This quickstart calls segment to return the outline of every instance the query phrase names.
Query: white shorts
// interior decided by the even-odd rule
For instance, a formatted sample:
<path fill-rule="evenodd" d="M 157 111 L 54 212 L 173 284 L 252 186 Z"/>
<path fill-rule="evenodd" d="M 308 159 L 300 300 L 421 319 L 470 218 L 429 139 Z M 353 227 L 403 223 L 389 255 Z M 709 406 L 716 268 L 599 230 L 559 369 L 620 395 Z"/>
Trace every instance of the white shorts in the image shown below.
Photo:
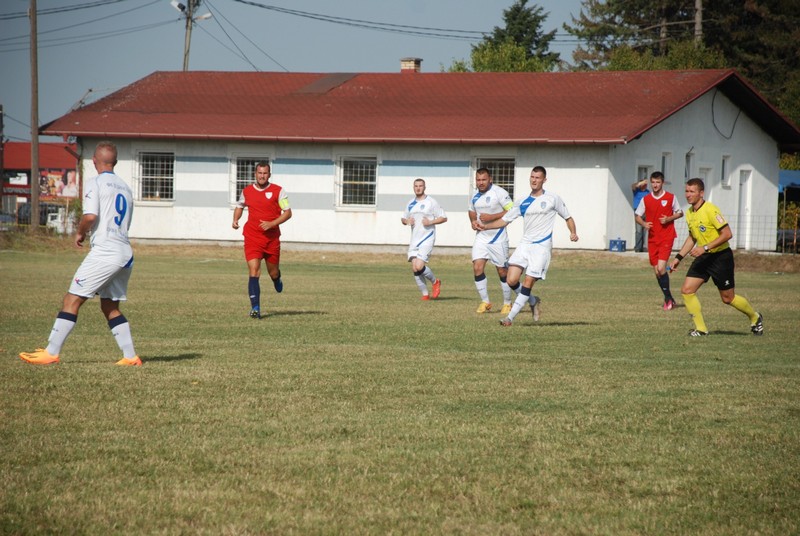
<path fill-rule="evenodd" d="M 494 265 L 498 267 L 506 267 L 508 262 L 509 254 L 509 245 L 507 240 L 500 240 L 490 243 L 477 237 L 472 249 L 472 261 L 483 259 L 487 259 Z"/>
<path fill-rule="evenodd" d="M 525 271 L 525 274 L 540 280 L 546 279 L 546 274 L 551 258 L 551 248 L 536 244 L 523 244 L 518 245 L 514 252 L 509 259 L 509 264 L 522 267 Z"/>
<path fill-rule="evenodd" d="M 132 271 L 132 262 L 125 267 L 96 260 L 90 252 L 76 271 L 69 289 L 69 293 L 86 298 L 91 298 L 98 294 L 101 298 L 117 301 L 126 301 L 128 284 Z"/>
<path fill-rule="evenodd" d="M 434 246 L 433 241 L 426 241 L 418 247 L 414 246 L 409 247 L 407 256 L 409 263 L 414 257 L 421 259 L 423 262 L 428 263 Z"/>

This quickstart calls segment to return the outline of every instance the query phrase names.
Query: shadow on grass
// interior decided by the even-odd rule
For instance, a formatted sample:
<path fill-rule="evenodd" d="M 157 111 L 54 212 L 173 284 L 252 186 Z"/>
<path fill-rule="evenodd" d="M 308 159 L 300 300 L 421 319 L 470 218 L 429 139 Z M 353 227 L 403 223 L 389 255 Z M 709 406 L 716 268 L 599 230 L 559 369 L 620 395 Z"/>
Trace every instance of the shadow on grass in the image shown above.
<path fill-rule="evenodd" d="M 710 331 L 710 335 L 720 335 L 741 336 L 753 336 L 751 332 L 723 330 L 717 331 Z"/>
<path fill-rule="evenodd" d="M 275 312 L 270 312 L 262 315 L 260 319 L 267 319 L 272 317 L 285 316 L 315 315 L 326 315 L 329 313 L 325 311 L 277 311 Z"/>
<path fill-rule="evenodd" d="M 581 321 L 577 322 L 549 322 L 546 321 L 542 322 L 529 322 L 522 324 L 525 325 L 537 326 L 546 327 L 562 327 L 569 326 L 567 327 L 578 326 L 583 326 L 594 325 L 594 323 Z"/>
<path fill-rule="evenodd" d="M 158 356 L 143 358 L 142 360 L 143 364 L 154 362 L 169 362 L 187 360 L 198 359 L 202 357 L 202 354 L 196 353 L 187 353 L 189 354 L 169 355 Z"/>

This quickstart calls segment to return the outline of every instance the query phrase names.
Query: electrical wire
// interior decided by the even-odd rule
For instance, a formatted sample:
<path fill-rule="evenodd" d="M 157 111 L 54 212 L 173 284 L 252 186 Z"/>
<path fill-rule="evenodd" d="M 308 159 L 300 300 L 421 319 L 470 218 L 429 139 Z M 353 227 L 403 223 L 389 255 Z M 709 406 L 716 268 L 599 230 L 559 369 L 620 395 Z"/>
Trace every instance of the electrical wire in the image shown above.
<path fill-rule="evenodd" d="M 229 24 L 252 45 L 263 54 L 286 72 L 289 72 L 289 70 L 269 54 L 261 48 L 239 29 L 237 25 L 231 23 L 229 19 L 222 14 L 217 7 L 212 4 L 209 0 L 206 0 L 205 4 L 210 7 L 208 8 L 215 12 Z M 260 70 L 256 68 L 257 71 Z M 221 24 L 219 23 L 221 28 Z M 248 61 L 249 63 L 253 63 Z"/>
<path fill-rule="evenodd" d="M 402 34 L 436 38 L 473 41 L 485 37 L 485 32 L 478 31 L 436 28 L 394 24 L 332 16 L 278 7 L 246 0 L 232 0 L 239 3 L 286 14 L 348 26 Z"/>
<path fill-rule="evenodd" d="M 46 48 L 76 44 L 91 41 L 97 41 L 103 39 L 117 37 L 123 35 L 144 31 L 175 23 L 175 19 L 163 22 L 147 24 L 130 28 L 123 30 L 114 30 L 78 37 L 65 37 L 39 40 L 39 48 Z M 0 51 L 0 53 L 15 52 L 28 50 L 28 46 L 26 45 L 21 48 L 13 48 Z"/>
<path fill-rule="evenodd" d="M 84 4 L 80 4 L 55 8 L 39 9 L 36 10 L 37 17 L 80 10 L 89 8 L 106 6 L 110 4 L 123 2 L 129 0 L 97 0 Z M 5 14 L 0 14 L 0 20 L 12 20 L 22 18 L 28 18 L 28 11 L 16 12 Z"/>
<path fill-rule="evenodd" d="M 3 116 L 6 118 L 25 127 L 30 128 L 30 125 L 17 119 L 5 112 L 4 111 Z"/>
<path fill-rule="evenodd" d="M 51 34 L 66 30 L 70 30 L 82 26 L 95 23 L 132 12 L 152 5 L 160 2 L 160 0 L 152 0 L 151 2 L 125 10 L 91 20 L 68 25 L 59 28 L 42 30 L 39 31 L 40 34 Z M 17 36 L 2 38 L 0 38 L 0 42 L 23 40 L 27 43 L 29 39 L 29 33 L 25 33 Z"/>

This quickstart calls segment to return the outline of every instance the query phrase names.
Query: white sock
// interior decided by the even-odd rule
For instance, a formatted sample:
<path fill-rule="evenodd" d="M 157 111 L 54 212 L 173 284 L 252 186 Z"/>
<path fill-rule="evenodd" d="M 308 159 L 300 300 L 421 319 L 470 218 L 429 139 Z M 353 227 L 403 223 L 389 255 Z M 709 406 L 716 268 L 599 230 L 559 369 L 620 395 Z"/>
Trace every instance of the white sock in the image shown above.
<path fill-rule="evenodd" d="M 475 285 L 480 298 L 483 302 L 490 303 L 487 286 L 487 280 L 485 277 L 479 281 L 475 281 Z"/>
<path fill-rule="evenodd" d="M 510 304 L 512 299 L 512 291 L 509 285 L 505 281 L 501 281 L 501 287 L 503 296 L 504 304 Z"/>
<path fill-rule="evenodd" d="M 48 341 L 47 352 L 51 355 L 59 355 L 62 347 L 77 322 L 77 316 L 70 313 L 60 312 L 57 316 L 51 331 Z"/>
<path fill-rule="evenodd" d="M 130 325 L 123 315 L 109 321 L 109 327 L 120 349 L 122 350 L 124 358 L 131 359 L 136 356 L 133 343 L 130 329 Z"/>
<path fill-rule="evenodd" d="M 427 285 L 423 276 L 416 276 L 415 274 L 414 279 L 418 287 L 422 293 L 424 295 L 428 295 L 428 290 Z"/>
<path fill-rule="evenodd" d="M 515 317 L 520 311 L 528 302 L 529 297 L 521 293 L 519 293 L 516 298 L 514 302 L 510 313 L 509 312 L 508 318 L 513 321 Z"/>
<path fill-rule="evenodd" d="M 436 278 L 434 274 L 430 268 L 426 265 L 423 274 L 423 276 L 432 282 L 435 282 Z"/>

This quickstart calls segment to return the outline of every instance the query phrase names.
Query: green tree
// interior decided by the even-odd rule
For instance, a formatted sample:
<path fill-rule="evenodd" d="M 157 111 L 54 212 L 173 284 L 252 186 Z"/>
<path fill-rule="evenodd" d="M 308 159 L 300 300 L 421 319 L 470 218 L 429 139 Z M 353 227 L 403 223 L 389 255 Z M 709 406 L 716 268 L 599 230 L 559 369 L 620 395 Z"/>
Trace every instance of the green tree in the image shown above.
<path fill-rule="evenodd" d="M 552 66 L 544 60 L 538 57 L 528 57 L 524 48 L 509 40 L 498 44 L 483 42 L 473 48 L 471 54 L 471 62 L 455 61 L 448 70 L 451 72 L 543 72 L 550 71 Z"/>
<path fill-rule="evenodd" d="M 540 6 L 527 6 L 527 0 L 516 0 L 512 6 L 504 11 L 505 28 L 495 27 L 492 34 L 487 36 L 478 44 L 472 46 L 470 61 L 456 60 L 447 70 L 451 72 L 465 72 L 469 71 L 482 72 L 540 72 L 551 71 L 559 65 L 560 57 L 558 53 L 549 52 L 549 46 L 555 36 L 556 30 L 544 34 L 541 28 L 547 17 Z"/>
<path fill-rule="evenodd" d="M 524 49 L 527 58 L 537 58 L 547 65 L 555 66 L 560 61 L 560 54 L 549 51 L 550 44 L 555 36 L 556 30 L 544 34 L 541 27 L 550 13 L 544 13 L 542 7 L 537 5 L 527 6 L 527 0 L 516 0 L 512 6 L 503 12 L 505 27 L 495 27 L 491 36 L 485 38 L 484 42 L 497 46 L 504 45 L 510 40 Z"/>
<path fill-rule="evenodd" d="M 800 12 L 796 0 L 706 0 L 702 5 L 700 26 L 696 28 L 694 0 L 583 0 L 580 16 L 572 18 L 572 25 L 565 24 L 564 29 L 583 42 L 573 53 L 574 68 L 579 70 L 605 68 L 628 68 L 637 63 L 643 68 L 705 68 L 724 65 L 738 70 L 772 103 L 796 124 L 800 124 Z M 689 50 L 688 43 L 693 43 L 699 48 L 696 53 Z M 645 67 L 649 62 L 656 67 Z"/>
<path fill-rule="evenodd" d="M 606 70 L 665 70 L 688 69 L 717 69 L 726 67 L 726 60 L 718 50 L 710 50 L 703 46 L 696 46 L 693 41 L 679 41 L 671 44 L 665 55 L 656 55 L 649 47 L 641 50 L 625 45 L 610 51 Z"/>

